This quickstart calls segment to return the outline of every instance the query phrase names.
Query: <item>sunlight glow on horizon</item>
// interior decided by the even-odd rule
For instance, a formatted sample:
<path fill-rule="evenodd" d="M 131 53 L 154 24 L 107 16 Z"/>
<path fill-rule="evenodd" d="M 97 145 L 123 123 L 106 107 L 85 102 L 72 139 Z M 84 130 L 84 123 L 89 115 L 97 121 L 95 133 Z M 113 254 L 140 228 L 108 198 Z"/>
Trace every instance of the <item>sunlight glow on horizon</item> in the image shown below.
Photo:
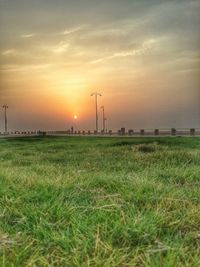
<path fill-rule="evenodd" d="M 116 129 L 123 127 L 131 128 L 160 127 L 200 127 L 200 98 L 199 87 L 200 83 L 199 54 L 199 18 L 200 3 L 196 0 L 171 1 L 143 0 L 145 1 L 115 0 L 105 1 L 89 0 L 84 3 L 69 0 L 63 1 L 44 0 L 35 2 L 15 0 L 15 1 L 0 1 L 1 31 L 0 56 L 0 101 L 7 104 L 9 108 L 8 112 L 10 129 L 28 129 L 43 128 L 47 129 L 68 128 L 77 118 L 82 129 L 94 129 L 95 114 L 95 106 L 94 99 L 90 97 L 91 93 L 99 88 L 102 95 L 98 103 L 99 107 L 104 104 L 106 113 L 109 118 L 108 127 Z M 99 109 L 99 124 L 102 115 Z M 79 17 L 78 24 L 74 14 Z M 4 126 L 0 124 L 0 132 Z"/>

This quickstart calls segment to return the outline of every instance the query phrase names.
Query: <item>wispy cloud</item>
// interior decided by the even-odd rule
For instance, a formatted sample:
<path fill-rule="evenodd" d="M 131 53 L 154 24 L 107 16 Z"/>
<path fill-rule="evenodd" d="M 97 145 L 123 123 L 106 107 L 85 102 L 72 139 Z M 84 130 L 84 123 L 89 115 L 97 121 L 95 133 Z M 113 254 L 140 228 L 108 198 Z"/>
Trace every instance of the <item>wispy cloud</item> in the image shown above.
<path fill-rule="evenodd" d="M 67 28 L 63 31 L 59 33 L 62 35 L 68 35 L 79 31 L 85 28 L 87 26 L 85 25 L 79 25 L 81 26 L 76 26 L 71 28 Z"/>
<path fill-rule="evenodd" d="M 60 42 L 59 44 L 54 47 L 52 47 L 52 52 L 57 53 L 55 54 L 60 54 L 66 52 L 69 46 L 69 43 L 64 42 Z"/>
<path fill-rule="evenodd" d="M 52 64 L 30 64 L 28 65 L 2 65 L 1 70 L 1 71 L 6 72 L 23 72 L 38 71 L 47 69 L 52 66 L 50 65 Z"/>
<path fill-rule="evenodd" d="M 31 38 L 35 36 L 35 34 L 31 33 L 29 34 L 23 34 L 19 37 L 24 38 Z"/>
<path fill-rule="evenodd" d="M 2 51 L 2 53 L 0 53 L 4 56 L 7 56 L 16 54 L 16 50 L 14 49 L 10 49 Z"/>
<path fill-rule="evenodd" d="M 142 45 L 137 49 L 122 51 L 117 52 L 109 56 L 103 57 L 92 61 L 89 63 L 96 64 L 106 60 L 110 60 L 116 58 L 128 57 L 135 56 L 139 56 L 144 54 L 148 51 L 152 49 L 156 41 L 155 39 L 150 39 L 145 41 L 144 41 Z"/>
<path fill-rule="evenodd" d="M 47 45 L 40 48 L 43 50 L 48 51 L 52 53 L 59 54 L 61 54 L 67 51 L 69 47 L 69 43 L 67 42 L 62 41 L 57 44 L 55 45 Z"/>

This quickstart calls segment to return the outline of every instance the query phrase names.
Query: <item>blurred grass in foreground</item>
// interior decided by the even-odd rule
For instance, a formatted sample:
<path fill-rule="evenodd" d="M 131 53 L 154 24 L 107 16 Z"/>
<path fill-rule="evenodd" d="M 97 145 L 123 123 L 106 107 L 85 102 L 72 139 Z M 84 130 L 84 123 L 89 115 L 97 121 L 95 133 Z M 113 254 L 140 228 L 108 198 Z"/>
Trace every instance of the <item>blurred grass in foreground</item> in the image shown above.
<path fill-rule="evenodd" d="M 32 138 L 0 139 L 0 266 L 139 266 L 200 266 L 200 138 L 115 138 L 81 137 L 47 137 L 45 138 Z"/>

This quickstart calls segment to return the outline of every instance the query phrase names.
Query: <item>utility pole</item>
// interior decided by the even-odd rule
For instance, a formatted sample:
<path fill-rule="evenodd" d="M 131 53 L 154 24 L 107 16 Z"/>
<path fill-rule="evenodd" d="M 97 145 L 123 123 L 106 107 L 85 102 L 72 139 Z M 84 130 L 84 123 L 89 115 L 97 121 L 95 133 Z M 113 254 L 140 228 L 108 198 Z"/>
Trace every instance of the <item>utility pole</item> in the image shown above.
<path fill-rule="evenodd" d="M 105 132 L 107 132 L 106 126 L 106 122 L 107 118 L 105 116 L 104 121 Z"/>
<path fill-rule="evenodd" d="M 95 103 L 96 117 L 96 131 L 98 134 L 98 96 L 102 96 L 100 93 L 96 92 L 95 92 L 91 94 L 91 96 L 95 96 Z"/>
<path fill-rule="evenodd" d="M 5 134 L 7 134 L 7 112 L 8 106 L 7 105 L 3 105 L 3 107 L 5 110 Z"/>
<path fill-rule="evenodd" d="M 101 106 L 102 111 L 103 115 L 103 132 L 105 132 L 105 122 L 106 120 L 105 115 L 105 111 L 104 106 Z"/>

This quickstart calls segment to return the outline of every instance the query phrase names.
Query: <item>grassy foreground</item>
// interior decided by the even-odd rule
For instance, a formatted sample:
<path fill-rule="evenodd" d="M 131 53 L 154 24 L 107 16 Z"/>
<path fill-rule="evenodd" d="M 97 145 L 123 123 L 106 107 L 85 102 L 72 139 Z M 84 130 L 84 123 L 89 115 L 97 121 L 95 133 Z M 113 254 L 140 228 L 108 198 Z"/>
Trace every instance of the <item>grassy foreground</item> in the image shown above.
<path fill-rule="evenodd" d="M 200 266 L 200 138 L 127 138 L 47 137 L 43 138 L 0 139 L 0 266 L 111 266 L 166 266 L 170 267 L 185 266 Z"/>

